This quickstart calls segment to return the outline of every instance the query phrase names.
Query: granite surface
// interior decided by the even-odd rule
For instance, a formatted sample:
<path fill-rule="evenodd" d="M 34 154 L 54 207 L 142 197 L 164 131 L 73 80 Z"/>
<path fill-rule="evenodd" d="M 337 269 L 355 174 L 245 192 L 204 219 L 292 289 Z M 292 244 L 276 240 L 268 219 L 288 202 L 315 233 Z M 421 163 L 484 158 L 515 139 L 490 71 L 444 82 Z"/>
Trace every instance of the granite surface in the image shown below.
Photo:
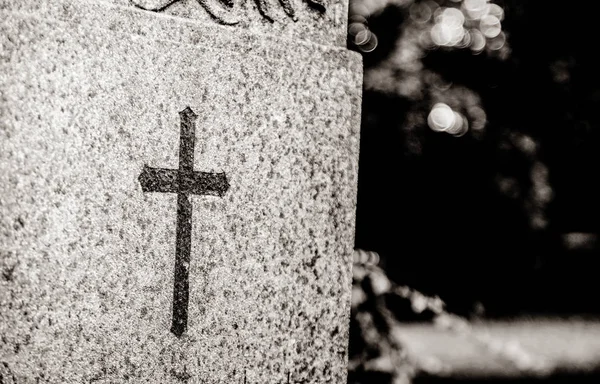
<path fill-rule="evenodd" d="M 168 19 L 182 18 L 205 25 L 224 25 L 223 29 L 214 29 L 215 33 L 227 34 L 239 30 L 243 30 L 259 35 L 276 35 L 292 40 L 307 41 L 325 45 L 331 45 L 346 48 L 347 34 L 348 0 L 343 0 L 105 0 L 115 5 L 132 10 L 136 10 Z M 44 1 L 33 2 L 28 0 L 0 0 L 0 8 L 6 7 L 14 9 L 18 8 L 26 12 L 44 14 L 49 7 L 54 8 Z M 86 4 L 89 0 L 71 0 L 72 3 Z M 231 3 L 230 7 L 221 2 Z"/>
<path fill-rule="evenodd" d="M 345 383 L 346 371 L 362 76 L 360 57 L 345 49 L 151 13 L 108 3 L 58 0 L 48 3 L 0 0 L 0 345 L 0 377 L 7 383 L 125 383 Z M 171 330 L 178 215 L 178 194 L 142 189 L 140 175 L 150 167 L 176 170 L 180 165 L 180 113 L 188 108 L 196 114 L 192 169 L 196 172 L 226 176 L 226 192 L 198 194 L 199 185 L 190 186 L 191 233 L 189 272 L 189 314 L 186 331 L 178 338 Z"/>

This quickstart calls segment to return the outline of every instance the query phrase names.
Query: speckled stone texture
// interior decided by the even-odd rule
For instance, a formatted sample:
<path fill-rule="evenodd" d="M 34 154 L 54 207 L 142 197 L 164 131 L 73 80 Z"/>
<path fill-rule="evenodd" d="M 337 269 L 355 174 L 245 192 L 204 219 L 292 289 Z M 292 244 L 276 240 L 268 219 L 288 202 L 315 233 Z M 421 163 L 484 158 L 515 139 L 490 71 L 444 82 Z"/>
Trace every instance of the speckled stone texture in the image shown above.
<path fill-rule="evenodd" d="M 362 76 L 360 57 L 342 48 L 251 32 L 246 29 L 207 24 L 99 2 L 54 0 L 50 3 L 0 0 L 0 380 L 4 383 L 345 383 L 346 371 Z M 170 332 L 173 294 L 177 211 L 177 193 L 143 192 L 138 178 L 145 167 L 179 168 L 180 112 L 188 106 L 197 114 L 193 170 L 226 174 L 229 187 L 222 197 L 190 195 L 192 210 L 189 317 L 187 330 L 179 339 Z"/>
<path fill-rule="evenodd" d="M 309 3 L 314 0 L 289 0 L 298 20 L 295 21 L 286 14 L 281 2 L 287 0 L 105 0 L 110 3 L 129 9 L 137 9 L 141 6 L 150 9 L 166 4 L 155 12 L 145 11 L 161 16 L 174 16 L 199 22 L 205 25 L 215 25 L 220 23 L 218 19 L 212 16 L 202 3 L 207 4 L 215 15 L 224 15 L 224 20 L 237 22 L 235 28 L 260 35 L 264 34 L 281 36 L 294 40 L 308 41 L 320 44 L 346 47 L 348 8 L 348 0 L 317 0 L 325 5 L 325 10 L 321 11 L 311 7 Z M 10 7 L 33 12 L 46 9 L 48 1 L 33 2 L 29 0 L 0 0 L 0 4 L 10 4 Z M 258 3 L 265 3 L 263 7 L 267 15 L 259 10 Z M 231 8 L 223 5 L 223 1 L 235 3 Z M 88 0 L 72 0 L 73 3 L 85 4 Z M 214 29 L 226 33 L 227 29 Z"/>

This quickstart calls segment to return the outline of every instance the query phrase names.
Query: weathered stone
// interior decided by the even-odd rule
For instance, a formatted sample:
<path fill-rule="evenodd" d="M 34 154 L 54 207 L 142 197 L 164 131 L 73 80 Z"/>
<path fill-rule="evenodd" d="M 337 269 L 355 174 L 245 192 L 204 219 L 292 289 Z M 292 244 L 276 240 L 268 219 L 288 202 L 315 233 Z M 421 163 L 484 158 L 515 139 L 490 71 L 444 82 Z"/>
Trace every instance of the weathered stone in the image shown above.
<path fill-rule="evenodd" d="M 0 240 L 0 374 L 10 382 L 88 383 L 93 382 L 301 383 L 345 382 L 360 113 L 361 57 L 342 48 L 252 33 L 246 30 L 196 22 L 98 2 L 63 1 L 41 4 L 29 1 L 0 3 Z M 144 167 L 179 169 L 180 113 L 188 107 L 196 114 L 193 171 L 226 174 L 228 188 L 207 196 L 198 185 L 189 186 L 192 217 L 189 274 L 189 316 L 186 330 L 179 338 L 171 332 L 178 211 L 177 194 L 142 189 Z"/>
<path fill-rule="evenodd" d="M 257 39 L 264 35 L 272 35 L 283 36 L 293 40 L 300 40 L 342 47 L 346 47 L 348 7 L 348 1 L 344 0 L 158 0 L 106 0 L 113 4 L 129 10 L 139 9 L 166 18 L 162 22 L 173 23 L 172 17 L 183 18 L 199 22 L 206 26 L 219 24 L 234 25 L 236 29 L 241 29 L 255 33 Z M 18 2 L 14 0 L 0 0 L 0 7 L 6 7 L 44 15 L 49 8 L 45 2 Z M 228 34 L 231 28 L 215 29 L 215 33 Z M 71 0 L 72 3 L 86 4 L 89 0 Z M 220 2 L 232 3 L 230 7 Z"/>

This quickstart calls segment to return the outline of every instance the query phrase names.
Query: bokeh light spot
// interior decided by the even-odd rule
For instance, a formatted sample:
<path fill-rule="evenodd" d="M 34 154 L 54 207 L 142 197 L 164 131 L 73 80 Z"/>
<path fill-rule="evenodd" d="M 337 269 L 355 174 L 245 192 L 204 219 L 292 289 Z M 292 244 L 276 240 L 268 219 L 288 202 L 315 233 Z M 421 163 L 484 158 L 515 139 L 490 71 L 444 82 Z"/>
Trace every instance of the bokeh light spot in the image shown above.
<path fill-rule="evenodd" d="M 486 15 L 481 19 L 480 24 L 480 29 L 484 36 L 488 38 L 494 38 L 501 33 L 501 25 L 500 21 L 496 16 L 492 15 Z"/>
<path fill-rule="evenodd" d="M 487 116 L 485 112 L 481 107 L 477 106 L 473 106 L 468 108 L 467 112 L 471 118 L 472 124 L 472 129 L 478 131 L 484 129 L 487 122 Z"/>
<path fill-rule="evenodd" d="M 479 19 L 488 14 L 490 7 L 487 0 L 464 0 L 463 6 L 468 16 L 472 19 Z"/>
<path fill-rule="evenodd" d="M 506 36 L 504 32 L 500 32 L 497 36 L 492 39 L 488 40 L 488 45 L 489 49 L 496 51 L 499 50 L 503 48 L 506 42 Z"/>
<path fill-rule="evenodd" d="M 437 22 L 441 22 L 446 24 L 450 28 L 456 29 L 461 28 L 465 20 L 463 13 L 459 10 L 455 8 L 445 8 L 441 14 Z"/>
<path fill-rule="evenodd" d="M 476 29 L 473 29 L 469 31 L 469 32 L 471 36 L 471 43 L 470 47 L 473 52 L 478 53 L 484 50 L 486 45 L 486 41 L 485 37 L 480 31 Z"/>
<path fill-rule="evenodd" d="M 356 37 L 359 32 L 364 31 L 368 29 L 363 23 L 358 22 L 354 22 L 350 24 L 348 28 L 348 32 L 351 36 Z"/>
<path fill-rule="evenodd" d="M 463 120 L 460 114 L 456 112 L 452 112 L 454 113 L 454 117 L 452 125 L 448 128 L 447 132 L 453 135 L 457 135 L 461 133 L 463 130 Z"/>
<path fill-rule="evenodd" d="M 461 41 L 456 45 L 460 48 L 466 48 L 470 46 L 471 44 L 472 38 L 470 33 L 469 33 L 465 30 L 464 32 Z"/>
<path fill-rule="evenodd" d="M 431 36 L 434 43 L 439 46 L 457 46 L 462 42 L 466 32 L 463 26 L 465 19 L 463 13 L 459 10 L 455 8 L 439 8 L 434 14 L 435 23 L 431 30 Z"/>
<path fill-rule="evenodd" d="M 441 132 L 446 131 L 453 126 L 455 120 L 455 116 L 454 112 L 447 104 L 443 103 L 436 103 L 432 109 L 428 117 L 428 123 L 431 129 L 435 131 Z"/>
<path fill-rule="evenodd" d="M 436 103 L 431 110 L 427 120 L 429 127 L 436 132 L 445 132 L 456 137 L 460 137 L 466 134 L 469 129 L 469 124 L 467 118 L 459 112 L 453 110 L 451 107 L 444 103 Z"/>
<path fill-rule="evenodd" d="M 358 23 L 367 24 L 367 20 L 365 16 L 359 14 L 349 15 L 349 21 L 351 24 L 354 23 Z"/>
<path fill-rule="evenodd" d="M 433 25 L 431 32 L 431 37 L 433 42 L 437 45 L 444 46 L 449 44 L 451 39 L 451 31 L 444 27 L 444 25 L 440 23 Z"/>
<path fill-rule="evenodd" d="M 432 17 L 433 11 L 427 3 L 413 3 L 410 8 L 409 12 L 411 19 L 418 23 L 424 23 L 429 21 Z"/>
<path fill-rule="evenodd" d="M 376 48 L 378 44 L 378 40 L 377 36 L 373 33 L 369 31 L 369 39 L 364 43 L 358 46 L 361 51 L 366 53 L 371 52 Z"/>
<path fill-rule="evenodd" d="M 364 44 L 367 43 L 371 36 L 371 32 L 367 29 L 366 28 L 364 29 L 359 31 L 356 35 L 354 39 L 354 43 L 359 46 Z"/>
<path fill-rule="evenodd" d="M 498 20 L 502 21 L 504 18 L 504 12 L 503 8 L 496 4 L 489 4 L 488 14 L 495 16 Z"/>

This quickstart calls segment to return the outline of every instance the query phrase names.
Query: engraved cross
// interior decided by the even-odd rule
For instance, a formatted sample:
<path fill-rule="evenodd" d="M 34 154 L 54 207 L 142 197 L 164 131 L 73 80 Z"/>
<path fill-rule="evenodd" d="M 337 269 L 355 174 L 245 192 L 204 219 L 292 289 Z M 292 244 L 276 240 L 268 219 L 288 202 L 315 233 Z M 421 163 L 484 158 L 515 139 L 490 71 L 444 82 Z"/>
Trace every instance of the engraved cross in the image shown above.
<path fill-rule="evenodd" d="M 194 162 L 195 132 L 197 116 L 190 107 L 186 107 L 180 114 L 179 169 L 152 168 L 145 165 L 143 170 L 138 179 L 144 192 L 154 192 L 177 193 L 176 257 L 175 261 L 172 322 L 171 331 L 175 336 L 180 337 L 187 330 L 189 292 L 189 272 L 191 247 L 192 207 L 189 195 L 210 195 L 222 197 L 230 187 L 225 173 L 211 173 L 194 171 L 193 166 Z"/>

